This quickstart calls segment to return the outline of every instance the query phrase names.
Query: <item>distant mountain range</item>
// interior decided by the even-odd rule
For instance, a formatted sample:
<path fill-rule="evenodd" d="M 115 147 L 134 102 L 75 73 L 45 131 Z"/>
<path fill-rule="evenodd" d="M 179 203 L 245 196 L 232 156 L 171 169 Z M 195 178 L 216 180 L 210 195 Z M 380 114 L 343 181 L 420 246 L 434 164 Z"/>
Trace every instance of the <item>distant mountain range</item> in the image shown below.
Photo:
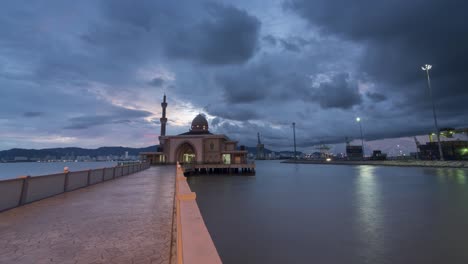
<path fill-rule="evenodd" d="M 88 156 L 92 158 L 107 156 L 123 156 L 127 151 L 129 156 L 137 156 L 141 152 L 152 152 L 157 151 L 157 145 L 142 148 L 114 147 L 102 147 L 95 149 L 88 149 L 75 147 L 59 148 L 37 149 L 24 149 L 16 148 L 8 150 L 0 151 L 0 160 L 7 161 L 11 161 L 19 157 L 26 158 L 30 160 L 39 159 L 43 159 L 50 157 L 53 159 L 60 159 L 63 157 L 69 157 Z M 246 150 L 256 156 L 256 147 L 246 147 Z M 281 151 L 276 153 L 283 155 L 292 155 L 293 151 Z M 276 151 L 274 151 L 264 148 L 265 154 L 269 154 Z M 301 152 L 297 153 L 301 155 Z"/>
<path fill-rule="evenodd" d="M 156 151 L 158 146 L 155 145 L 150 147 L 142 148 L 114 147 L 102 147 L 95 149 L 89 149 L 74 147 L 61 148 L 35 149 L 22 149 L 16 148 L 8 150 L 0 151 L 0 160 L 7 160 L 5 161 L 13 160 L 17 157 L 24 157 L 30 159 L 43 159 L 47 157 L 55 157 L 52 159 L 59 159 L 66 156 L 70 157 L 85 156 L 93 157 L 106 156 L 123 156 L 127 151 L 129 156 L 137 156 L 141 152 Z"/>

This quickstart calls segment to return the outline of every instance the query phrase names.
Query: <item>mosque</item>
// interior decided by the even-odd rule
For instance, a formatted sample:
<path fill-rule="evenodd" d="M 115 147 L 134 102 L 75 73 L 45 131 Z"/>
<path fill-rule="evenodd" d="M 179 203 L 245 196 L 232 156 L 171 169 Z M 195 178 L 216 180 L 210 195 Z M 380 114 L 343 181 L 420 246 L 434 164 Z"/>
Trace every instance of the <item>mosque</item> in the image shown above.
<path fill-rule="evenodd" d="M 253 172 L 256 165 L 247 161 L 247 152 L 244 146 L 237 147 L 237 141 L 233 141 L 223 134 L 214 134 L 209 131 L 209 125 L 207 119 L 202 114 L 198 114 L 193 120 L 189 131 L 178 135 L 166 135 L 166 126 L 167 122 L 166 113 L 167 104 L 166 99 L 166 95 L 164 95 L 162 104 L 162 117 L 160 118 L 161 130 L 159 138 L 160 146 L 157 152 L 146 152 L 140 153 L 142 160 L 148 161 L 153 165 L 182 163 L 183 164 L 190 164 L 193 170 L 207 172 L 223 170 L 227 169 L 230 172 Z"/>

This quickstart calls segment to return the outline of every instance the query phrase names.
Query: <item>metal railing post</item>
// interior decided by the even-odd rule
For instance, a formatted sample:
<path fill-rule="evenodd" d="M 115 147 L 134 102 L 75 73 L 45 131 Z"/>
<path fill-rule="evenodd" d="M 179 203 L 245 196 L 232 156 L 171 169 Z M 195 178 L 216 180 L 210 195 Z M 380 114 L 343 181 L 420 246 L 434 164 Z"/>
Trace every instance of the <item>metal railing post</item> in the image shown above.
<path fill-rule="evenodd" d="M 65 173 L 64 188 L 64 192 L 66 192 L 68 187 L 69 179 L 69 173 L 68 171 L 66 172 Z"/>
<path fill-rule="evenodd" d="M 27 201 L 27 196 L 29 185 L 29 180 L 31 176 L 27 175 L 29 176 L 25 176 L 21 177 L 23 180 L 22 188 L 21 193 L 19 204 L 20 205 L 24 205 Z"/>
<path fill-rule="evenodd" d="M 65 175 L 64 184 L 64 192 L 68 191 L 67 190 L 69 179 L 69 171 L 68 167 L 65 167 L 64 170 Z"/>

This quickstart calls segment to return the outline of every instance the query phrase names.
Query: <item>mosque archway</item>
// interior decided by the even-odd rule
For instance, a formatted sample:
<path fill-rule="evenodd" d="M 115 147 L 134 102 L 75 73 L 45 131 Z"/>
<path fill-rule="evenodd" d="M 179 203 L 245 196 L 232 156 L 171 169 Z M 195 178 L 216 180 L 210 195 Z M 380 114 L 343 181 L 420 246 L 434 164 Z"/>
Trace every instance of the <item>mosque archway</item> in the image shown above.
<path fill-rule="evenodd" d="M 181 163 L 195 163 L 196 161 L 196 151 L 193 145 L 187 142 L 186 142 L 182 144 L 177 148 L 176 155 L 177 161 Z"/>

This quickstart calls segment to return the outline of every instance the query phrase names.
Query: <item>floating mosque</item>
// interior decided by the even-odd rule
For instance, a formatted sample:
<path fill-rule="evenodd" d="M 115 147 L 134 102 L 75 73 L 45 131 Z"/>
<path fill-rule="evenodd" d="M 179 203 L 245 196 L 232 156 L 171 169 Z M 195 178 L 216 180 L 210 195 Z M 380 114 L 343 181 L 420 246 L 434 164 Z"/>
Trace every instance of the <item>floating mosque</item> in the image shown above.
<path fill-rule="evenodd" d="M 166 127 L 168 119 L 166 117 L 166 109 L 168 105 L 166 101 L 166 95 L 164 95 L 161 105 L 162 109 L 162 116 L 160 119 L 161 128 L 159 139 L 160 144 L 157 152 L 147 152 L 139 153 L 142 159 L 154 165 L 174 164 L 179 163 L 183 165 L 187 171 L 198 173 L 253 173 L 255 170 L 255 164 L 247 160 L 247 151 L 244 146 L 237 147 L 238 142 L 232 140 L 223 134 L 214 134 L 209 131 L 209 125 L 205 115 L 199 114 L 194 118 L 188 131 L 178 135 L 166 135 Z"/>

